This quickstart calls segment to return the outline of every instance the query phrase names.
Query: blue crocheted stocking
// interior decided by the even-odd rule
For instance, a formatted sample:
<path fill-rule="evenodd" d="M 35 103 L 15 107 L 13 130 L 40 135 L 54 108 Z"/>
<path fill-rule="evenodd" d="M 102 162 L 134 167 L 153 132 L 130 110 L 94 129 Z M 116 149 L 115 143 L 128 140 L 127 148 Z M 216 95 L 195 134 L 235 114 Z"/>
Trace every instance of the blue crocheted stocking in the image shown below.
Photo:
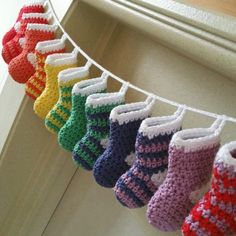
<path fill-rule="evenodd" d="M 95 164 L 93 171 L 96 182 L 102 186 L 110 188 L 114 187 L 116 182 L 121 175 L 130 168 L 130 164 L 131 165 L 134 158 L 134 153 L 136 136 L 141 122 L 151 114 L 151 108 L 153 103 L 148 102 L 141 102 L 128 104 L 119 106 L 113 109 L 110 116 L 110 130 L 109 145 L 105 152 L 99 157 Z"/>

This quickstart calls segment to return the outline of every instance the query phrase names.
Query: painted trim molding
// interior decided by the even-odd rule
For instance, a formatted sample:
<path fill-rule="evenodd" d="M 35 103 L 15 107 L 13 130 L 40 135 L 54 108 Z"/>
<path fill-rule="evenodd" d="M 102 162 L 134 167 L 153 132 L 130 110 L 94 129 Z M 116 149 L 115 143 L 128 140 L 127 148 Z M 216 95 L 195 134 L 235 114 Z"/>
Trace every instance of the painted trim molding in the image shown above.
<path fill-rule="evenodd" d="M 153 4 L 155 1 L 151 0 L 143 1 L 133 0 L 129 1 L 123 0 L 106 0 L 102 1 L 84 0 L 80 0 L 118 19 L 118 20 L 138 29 L 143 32 L 150 35 L 162 44 L 184 55 L 217 72 L 234 80 L 236 80 L 236 69 L 235 65 L 236 61 L 236 48 L 235 39 L 236 41 L 234 18 L 232 17 L 225 17 L 219 16 L 177 3 L 171 0 L 166 1 L 164 0 L 159 1 Z M 191 13 L 194 16 L 191 18 Z"/>
<path fill-rule="evenodd" d="M 116 0 L 114 1 L 126 3 L 130 2 L 144 7 L 151 10 L 176 19 L 190 25 L 192 25 L 203 30 L 219 36 L 223 38 L 231 41 L 236 42 L 236 18 L 231 16 L 225 15 L 221 13 L 215 14 L 206 10 L 202 10 L 198 8 L 181 3 L 177 1 L 171 0 L 130 0 L 126 1 L 120 0 Z"/>

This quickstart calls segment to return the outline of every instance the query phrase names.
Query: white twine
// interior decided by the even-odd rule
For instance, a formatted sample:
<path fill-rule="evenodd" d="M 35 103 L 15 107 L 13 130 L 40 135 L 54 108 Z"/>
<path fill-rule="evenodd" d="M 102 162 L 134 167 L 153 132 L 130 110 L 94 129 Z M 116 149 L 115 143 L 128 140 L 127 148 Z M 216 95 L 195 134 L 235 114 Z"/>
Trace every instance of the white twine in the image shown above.
<path fill-rule="evenodd" d="M 50 13 L 51 12 L 56 23 L 63 33 L 63 37 L 68 39 L 75 49 L 76 50 L 88 60 L 88 62 L 95 66 L 103 72 L 103 73 L 112 78 L 123 84 L 127 84 L 128 87 L 148 96 L 173 106 L 178 107 L 183 106 L 186 110 L 201 114 L 208 117 L 217 118 L 221 117 L 222 120 L 231 122 L 236 123 L 236 118 L 221 114 L 222 115 L 206 111 L 192 107 L 172 101 L 157 95 L 153 94 L 138 87 L 122 79 L 106 69 L 99 64 L 87 55 L 66 32 L 60 22 L 53 6 L 51 2 L 51 0 L 48 0 L 44 3 L 47 4 L 49 8 Z"/>

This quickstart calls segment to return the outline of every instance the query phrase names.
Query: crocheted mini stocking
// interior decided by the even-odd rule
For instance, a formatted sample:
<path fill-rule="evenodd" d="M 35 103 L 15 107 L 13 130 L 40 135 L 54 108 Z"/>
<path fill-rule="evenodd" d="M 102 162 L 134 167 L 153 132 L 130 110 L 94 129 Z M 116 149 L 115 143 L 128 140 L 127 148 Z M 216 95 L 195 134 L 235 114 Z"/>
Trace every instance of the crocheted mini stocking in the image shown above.
<path fill-rule="evenodd" d="M 76 144 L 86 133 L 86 126 L 87 122 L 85 114 L 85 103 L 88 96 L 92 94 L 97 93 L 105 92 L 107 87 L 107 78 L 102 76 L 101 78 L 90 79 L 88 80 L 82 81 L 74 85 L 72 92 L 72 106 L 71 115 L 64 126 L 60 130 L 58 134 L 58 141 L 61 147 L 69 151 L 73 151 L 73 149 Z"/>
<path fill-rule="evenodd" d="M 63 39 L 58 39 L 40 42 L 37 45 L 35 49 L 36 61 L 36 71 L 33 76 L 31 76 L 29 80 L 26 82 L 25 89 L 26 94 L 30 97 L 35 100 L 36 98 L 40 96 L 43 91 L 45 87 L 46 79 L 46 74 L 44 69 L 45 61 L 48 55 L 54 54 L 57 53 L 61 53 L 65 52 L 65 38 L 61 38 Z"/>
<path fill-rule="evenodd" d="M 73 159 L 76 164 L 79 165 L 88 170 L 92 170 L 94 164 L 97 159 L 104 151 L 106 147 L 107 142 L 109 133 L 109 116 L 112 109 L 117 106 L 124 103 L 125 93 L 127 89 L 127 85 L 123 85 L 120 91 L 115 93 L 104 93 L 89 95 L 86 101 L 85 109 L 87 121 L 87 132 L 83 138 L 75 145 L 73 152 Z"/>
<path fill-rule="evenodd" d="M 115 193 L 117 198 L 121 203 L 123 205 L 130 208 L 134 208 L 141 207 L 147 204 L 158 188 L 164 180 L 167 172 L 168 160 L 168 149 L 170 141 L 174 133 L 180 130 L 181 128 L 184 112 L 183 108 L 179 108 L 174 115 L 170 116 L 148 118 L 143 121 L 138 132 L 136 143 L 136 156 L 135 161 L 131 169 L 121 176 L 117 182 L 115 188 Z"/>
<path fill-rule="evenodd" d="M 10 62 L 9 67 L 8 69 L 10 74 L 14 80 L 20 83 L 26 83 L 29 78 L 35 73 L 36 59 L 34 53 L 35 47 L 38 42 L 42 41 L 51 40 L 55 38 L 55 32 L 57 28 L 57 26 L 55 25 L 37 24 L 28 24 L 27 27 L 25 35 L 25 44 L 22 53 L 16 57 Z"/>
<path fill-rule="evenodd" d="M 91 64 L 87 65 L 87 63 L 85 66 L 81 67 L 71 68 L 61 71 L 58 76 L 59 96 L 59 98 L 57 102 L 52 109 L 47 115 L 45 119 L 45 125 L 48 130 L 53 133 L 58 133 L 61 127 L 65 124 L 71 113 L 72 98 L 72 94 L 71 94 L 73 86 L 77 83 L 82 80 L 87 80 L 89 77 L 89 68 Z"/>
<path fill-rule="evenodd" d="M 216 236 L 229 235 L 236 234 L 236 140 L 223 146 L 218 153 L 214 166 L 213 178 L 210 191 L 204 195 L 204 196 L 195 206 L 191 211 L 190 215 L 186 218 L 182 228 L 183 235 L 188 236 L 194 236 L 203 235 Z"/>
<path fill-rule="evenodd" d="M 44 11 L 44 6 L 45 0 L 34 0 L 24 5 L 20 10 L 18 16 L 14 25 L 4 36 L 2 40 L 2 44 L 4 47 L 4 45 L 15 37 L 17 33 L 18 25 L 20 22 L 24 13 L 43 13 Z"/>
<path fill-rule="evenodd" d="M 35 112 L 40 118 L 45 119 L 46 116 L 56 103 L 57 102 L 59 97 L 58 80 L 58 76 L 59 72 L 69 68 L 76 67 L 77 63 L 77 53 L 73 52 L 71 53 L 64 53 L 49 55 L 46 60 L 45 63 L 45 67 L 44 67 L 46 75 L 46 84 L 45 88 L 42 93 L 35 101 L 34 106 L 34 110 Z"/>
<path fill-rule="evenodd" d="M 169 152 L 168 172 L 165 180 L 151 199 L 148 205 L 147 215 L 148 217 L 149 223 L 161 230 L 166 231 L 173 231 L 180 229 L 186 216 L 188 215 L 192 207 L 193 207 L 192 196 L 210 180 L 214 159 L 220 145 L 220 128 L 216 126 L 219 125 L 218 119 L 211 128 L 201 128 L 184 130 L 175 133 L 170 143 Z"/>
<path fill-rule="evenodd" d="M 5 44 L 2 50 L 2 56 L 4 60 L 7 64 L 9 64 L 11 60 L 17 56 L 22 52 L 23 48 L 23 43 L 25 39 L 25 34 L 27 26 L 30 23 L 36 23 L 45 24 L 49 24 L 49 20 L 50 16 L 48 13 L 30 13 L 28 14 L 23 14 L 22 18 L 19 24 L 20 25 L 18 30 L 17 33 L 14 38 Z"/>
<path fill-rule="evenodd" d="M 99 157 L 94 166 L 93 171 L 94 176 L 97 183 L 104 187 L 111 188 L 115 186 L 116 182 L 120 176 L 128 170 L 132 164 L 134 156 L 135 142 L 138 130 L 142 121 L 151 115 L 151 110 L 153 103 L 153 99 L 148 98 L 146 102 L 141 102 L 122 105 L 116 107 L 111 111 L 110 118 L 110 127 L 109 144 L 107 148 L 103 154 Z"/>

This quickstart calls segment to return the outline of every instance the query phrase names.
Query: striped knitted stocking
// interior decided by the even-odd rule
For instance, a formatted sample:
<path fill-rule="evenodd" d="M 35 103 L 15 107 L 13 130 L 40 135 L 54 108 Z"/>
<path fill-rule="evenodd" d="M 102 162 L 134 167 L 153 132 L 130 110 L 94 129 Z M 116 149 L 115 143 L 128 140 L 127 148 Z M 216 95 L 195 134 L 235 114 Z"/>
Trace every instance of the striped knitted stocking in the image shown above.
<path fill-rule="evenodd" d="M 34 53 L 35 48 L 37 43 L 41 41 L 43 41 L 55 39 L 55 34 L 57 27 L 56 25 L 36 24 L 28 24 L 27 27 L 25 35 L 25 45 L 24 45 L 22 53 L 16 57 L 12 60 L 11 61 L 8 68 L 10 74 L 14 80 L 20 83 L 26 83 L 29 78 L 35 73 L 35 65 L 36 61 Z"/>
<path fill-rule="evenodd" d="M 168 149 L 170 141 L 174 133 L 180 130 L 181 128 L 183 118 L 185 111 L 180 107 L 173 116 L 169 116 L 148 118 L 143 121 L 138 132 L 136 143 L 136 158 L 134 163 L 130 170 L 123 174 L 117 182 L 115 188 L 115 193 L 117 198 L 121 203 L 123 205 L 130 208 L 134 208 L 141 207 L 147 204 L 158 188 L 164 180 L 167 172 L 168 160 Z"/>
<path fill-rule="evenodd" d="M 214 166 L 213 173 L 213 178 L 210 191 L 204 195 L 204 196 L 195 206 L 191 211 L 190 215 L 186 218 L 182 228 L 183 235 L 188 236 L 196 236 L 205 235 L 214 236 L 231 235 L 236 234 L 236 141 L 227 144 L 222 147 L 218 153 Z"/>
<path fill-rule="evenodd" d="M 49 55 L 47 58 L 45 62 L 45 67 L 44 67 L 46 74 L 46 85 L 44 90 L 40 96 L 35 100 L 34 106 L 34 110 L 35 112 L 40 118 L 45 119 L 46 116 L 53 107 L 58 100 L 59 96 L 58 83 L 58 78 L 57 78 L 60 71 L 64 70 L 69 68 L 76 67 L 77 63 L 77 54 L 73 52 L 71 53 L 64 53 Z"/>
<path fill-rule="evenodd" d="M 7 64 L 9 64 L 11 60 L 17 56 L 22 52 L 23 48 L 23 43 L 26 31 L 27 25 L 30 23 L 36 23 L 45 24 L 49 24 L 49 19 L 50 15 L 47 13 L 31 13 L 27 14 L 23 14 L 22 18 L 19 25 L 20 25 L 18 30 L 17 33 L 14 38 L 5 44 L 2 50 L 2 56 L 4 60 Z"/>
<path fill-rule="evenodd" d="M 76 144 L 86 133 L 86 126 L 87 122 L 85 114 L 85 103 L 88 96 L 92 94 L 97 93 L 105 92 L 107 87 L 107 79 L 102 76 L 101 78 L 90 79 L 88 80 L 82 81 L 74 85 L 72 92 L 72 106 L 71 115 L 64 126 L 60 130 L 58 134 L 58 141 L 60 145 L 65 149 L 69 151 L 73 151 L 73 149 Z"/>
<path fill-rule="evenodd" d="M 143 120 L 151 115 L 151 109 L 154 102 L 152 98 L 148 98 L 146 102 L 141 102 L 122 105 L 116 107 L 111 111 L 110 118 L 110 129 L 109 144 L 107 148 L 103 154 L 99 157 L 95 164 L 93 169 L 93 173 L 97 183 L 104 187 L 110 188 L 114 187 L 116 182 L 120 176 L 128 170 L 133 161 L 134 156 L 135 142 L 138 130 L 140 125 Z"/>
<path fill-rule="evenodd" d="M 166 231 L 174 231 L 180 229 L 186 216 L 187 216 L 193 206 L 192 197 L 200 189 L 210 180 L 214 159 L 220 145 L 220 133 L 222 121 L 217 120 L 211 128 L 200 128 L 183 130 L 175 133 L 170 143 L 169 152 L 169 159 L 167 175 L 163 183 L 151 199 L 148 205 L 147 215 L 148 217 L 149 223 L 161 230 Z"/>
<path fill-rule="evenodd" d="M 72 98 L 72 94 L 71 94 L 73 86 L 77 83 L 82 80 L 87 80 L 89 77 L 89 68 L 91 64 L 86 64 L 86 65 L 82 67 L 70 68 L 60 72 L 58 76 L 59 96 L 59 98 L 57 102 L 52 109 L 47 115 L 45 119 L 45 123 L 46 127 L 50 132 L 54 133 L 58 133 L 61 127 L 65 124 L 71 113 Z"/>
<path fill-rule="evenodd" d="M 85 109 L 87 121 L 87 132 L 83 138 L 75 145 L 73 152 L 73 159 L 76 164 L 79 165 L 88 170 L 92 170 L 94 164 L 97 159 L 104 151 L 107 146 L 107 142 L 109 133 L 109 116 L 112 109 L 117 106 L 124 103 L 125 95 L 127 89 L 127 85 L 123 85 L 120 91 L 115 93 L 106 93 L 94 94 L 87 97 Z"/>
<path fill-rule="evenodd" d="M 46 74 L 44 69 L 45 61 L 48 55 L 54 54 L 57 53 L 61 53 L 65 52 L 65 38 L 61 38 L 63 39 L 58 39 L 40 42 L 37 45 L 35 49 L 36 61 L 36 71 L 33 76 L 31 76 L 29 80 L 26 83 L 25 88 L 26 94 L 30 97 L 35 100 L 36 98 L 40 96 L 43 91 L 45 87 L 46 79 Z"/>
<path fill-rule="evenodd" d="M 6 33 L 5 34 L 2 40 L 2 44 L 3 46 L 8 42 L 11 40 L 17 35 L 20 22 L 24 13 L 43 13 L 44 11 L 44 6 L 45 0 L 35 0 L 30 2 L 29 2 L 23 6 L 20 10 L 14 26 Z"/>

